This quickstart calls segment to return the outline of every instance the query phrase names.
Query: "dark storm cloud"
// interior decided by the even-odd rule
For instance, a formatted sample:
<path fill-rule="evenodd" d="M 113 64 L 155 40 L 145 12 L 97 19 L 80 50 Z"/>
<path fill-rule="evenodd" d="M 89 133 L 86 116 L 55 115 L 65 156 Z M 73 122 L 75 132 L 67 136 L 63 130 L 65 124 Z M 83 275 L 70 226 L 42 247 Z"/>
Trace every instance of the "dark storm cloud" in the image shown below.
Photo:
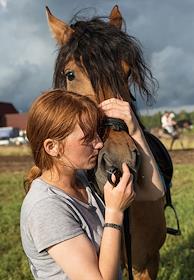
<path fill-rule="evenodd" d="M 142 44 L 145 56 L 152 69 L 154 76 L 158 79 L 160 86 L 158 92 L 158 98 L 155 107 L 166 106 L 171 107 L 175 107 L 194 104 L 194 39 L 192 35 L 192 30 L 194 30 L 194 1 L 168 0 L 163 1 L 149 0 L 124 1 L 100 0 L 85 0 L 84 2 L 80 0 L 69 1 L 59 0 L 53 1 L 49 0 L 45 1 L 19 0 L 21 1 L 5 0 L 0 0 L 0 24 L 1 28 L 0 69 L 1 78 L 0 81 L 0 101 L 13 102 L 18 109 L 24 110 L 28 108 L 33 98 L 43 90 L 52 86 L 52 74 L 54 65 L 56 45 L 52 39 L 47 24 L 45 13 L 45 6 L 47 5 L 57 17 L 69 21 L 76 12 L 83 8 L 90 7 L 96 8 L 90 11 L 102 15 L 108 15 L 114 4 L 118 4 L 126 22 L 128 32 L 139 39 Z"/>

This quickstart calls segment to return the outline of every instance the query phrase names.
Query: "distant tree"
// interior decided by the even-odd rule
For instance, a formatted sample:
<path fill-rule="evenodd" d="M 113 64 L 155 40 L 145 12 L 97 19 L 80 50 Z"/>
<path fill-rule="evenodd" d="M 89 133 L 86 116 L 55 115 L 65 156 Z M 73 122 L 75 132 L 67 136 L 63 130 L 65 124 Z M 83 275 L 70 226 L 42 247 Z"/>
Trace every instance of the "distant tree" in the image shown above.
<path fill-rule="evenodd" d="M 156 113 L 152 115 L 144 115 L 140 116 L 140 118 L 145 127 L 148 129 L 159 127 L 161 127 L 161 117 L 163 113 L 159 111 L 159 112 Z M 189 119 L 190 120 L 194 123 L 194 112 L 190 112 L 190 113 L 183 110 L 178 113 L 175 114 L 175 119 L 176 121 L 185 119 Z"/>
<path fill-rule="evenodd" d="M 189 113 L 191 121 L 194 123 L 194 110 L 193 112 L 190 112 L 190 115 Z"/>
<path fill-rule="evenodd" d="M 190 119 L 190 113 L 185 111 L 186 110 L 183 110 L 179 112 L 176 117 L 176 120 Z"/>
<path fill-rule="evenodd" d="M 156 127 L 160 127 L 161 125 L 161 114 L 162 116 L 161 112 L 157 112 L 156 114 L 150 116 L 146 115 L 142 115 L 141 118 L 141 120 L 146 128 L 150 129 Z"/>

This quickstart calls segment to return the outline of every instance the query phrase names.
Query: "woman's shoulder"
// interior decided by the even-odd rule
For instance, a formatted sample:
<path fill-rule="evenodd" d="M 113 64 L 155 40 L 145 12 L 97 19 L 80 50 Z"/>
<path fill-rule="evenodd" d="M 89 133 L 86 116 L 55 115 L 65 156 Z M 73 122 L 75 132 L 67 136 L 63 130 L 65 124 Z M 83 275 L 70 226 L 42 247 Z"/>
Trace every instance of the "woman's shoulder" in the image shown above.
<path fill-rule="evenodd" d="M 42 200 L 48 198 L 48 185 L 43 181 L 39 178 L 36 178 L 32 183 L 29 190 L 24 199 L 23 204 L 36 204 L 37 202 Z"/>
<path fill-rule="evenodd" d="M 52 186 L 48 184 L 39 178 L 37 178 L 32 182 L 31 187 L 29 191 L 23 201 L 21 209 L 21 216 L 28 218 L 29 216 L 38 215 L 42 213 L 47 212 L 49 215 L 49 212 L 63 212 L 68 210 L 69 209 L 65 203 L 59 199 L 59 197 L 55 191 L 54 190 L 54 186 Z"/>

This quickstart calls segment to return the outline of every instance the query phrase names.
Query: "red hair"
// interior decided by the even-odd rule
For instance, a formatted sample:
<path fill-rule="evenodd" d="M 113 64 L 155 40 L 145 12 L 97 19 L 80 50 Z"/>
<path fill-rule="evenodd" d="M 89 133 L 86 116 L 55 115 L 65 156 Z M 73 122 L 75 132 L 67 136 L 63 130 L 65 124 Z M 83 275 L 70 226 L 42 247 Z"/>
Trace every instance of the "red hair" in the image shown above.
<path fill-rule="evenodd" d="M 53 160 L 51 156 L 45 152 L 43 144 L 46 139 L 50 138 L 59 141 L 64 140 L 67 136 L 73 132 L 76 124 L 78 124 L 84 133 L 86 142 L 93 139 L 97 131 L 99 122 L 101 121 L 101 115 L 96 104 L 92 100 L 85 96 L 67 91 L 63 89 L 57 89 L 45 92 L 41 95 L 33 102 L 29 112 L 27 126 L 27 137 L 30 144 L 35 165 L 29 172 L 24 182 L 25 188 L 28 191 L 33 180 L 41 175 L 43 170 L 49 170 L 53 165 Z"/>

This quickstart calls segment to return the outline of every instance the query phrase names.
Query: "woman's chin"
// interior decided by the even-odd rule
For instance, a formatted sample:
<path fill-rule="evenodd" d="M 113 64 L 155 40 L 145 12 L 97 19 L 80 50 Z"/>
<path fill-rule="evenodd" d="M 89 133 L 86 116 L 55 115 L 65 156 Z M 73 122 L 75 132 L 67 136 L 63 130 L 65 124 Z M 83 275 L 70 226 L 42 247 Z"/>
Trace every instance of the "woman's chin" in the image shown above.
<path fill-rule="evenodd" d="M 90 161 L 85 169 L 87 169 L 87 170 L 95 168 L 97 163 L 97 158 L 95 158 L 91 160 Z"/>

